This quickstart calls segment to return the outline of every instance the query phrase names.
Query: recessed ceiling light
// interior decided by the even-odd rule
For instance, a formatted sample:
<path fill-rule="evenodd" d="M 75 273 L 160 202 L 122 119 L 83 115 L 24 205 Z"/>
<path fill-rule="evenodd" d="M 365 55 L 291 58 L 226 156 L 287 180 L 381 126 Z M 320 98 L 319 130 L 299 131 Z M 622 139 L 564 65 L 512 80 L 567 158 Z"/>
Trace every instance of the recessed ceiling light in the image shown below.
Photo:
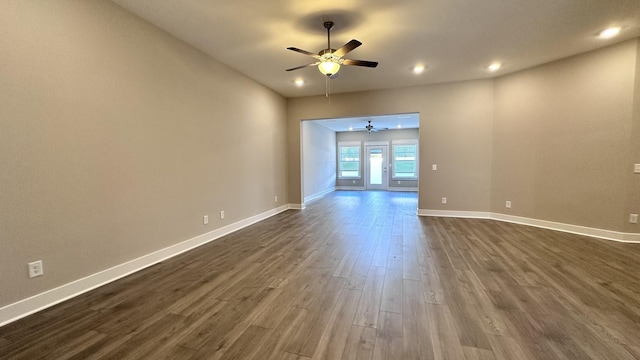
<path fill-rule="evenodd" d="M 502 64 L 500 63 L 492 63 L 492 64 L 487 67 L 487 68 L 489 71 L 494 72 L 498 70 L 502 67 Z"/>
<path fill-rule="evenodd" d="M 614 37 L 619 34 L 620 30 L 621 32 L 621 27 L 617 26 L 618 27 L 611 27 L 601 31 L 598 35 L 600 38 L 604 39 L 608 39 Z"/>
<path fill-rule="evenodd" d="M 304 85 L 304 80 L 302 79 L 296 79 L 294 82 L 296 86 L 301 87 Z"/>
<path fill-rule="evenodd" d="M 425 71 L 425 66 L 421 64 L 419 64 L 414 66 L 413 71 L 416 74 L 420 74 Z"/>

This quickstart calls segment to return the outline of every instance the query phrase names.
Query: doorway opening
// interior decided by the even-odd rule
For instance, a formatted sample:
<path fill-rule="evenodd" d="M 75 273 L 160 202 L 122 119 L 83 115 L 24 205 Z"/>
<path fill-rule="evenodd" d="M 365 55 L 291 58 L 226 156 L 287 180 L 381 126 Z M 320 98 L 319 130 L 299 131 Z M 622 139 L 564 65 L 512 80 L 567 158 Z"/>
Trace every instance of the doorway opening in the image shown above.
<path fill-rule="evenodd" d="M 336 190 L 418 191 L 418 171 L 419 113 L 400 114 L 304 120 L 301 124 L 301 151 L 302 193 L 304 202 L 308 202 Z"/>
<path fill-rule="evenodd" d="M 365 156 L 366 158 L 364 162 L 365 174 L 365 189 L 370 190 L 388 190 L 388 170 L 389 166 L 388 159 L 388 146 L 386 145 L 365 145 Z"/>

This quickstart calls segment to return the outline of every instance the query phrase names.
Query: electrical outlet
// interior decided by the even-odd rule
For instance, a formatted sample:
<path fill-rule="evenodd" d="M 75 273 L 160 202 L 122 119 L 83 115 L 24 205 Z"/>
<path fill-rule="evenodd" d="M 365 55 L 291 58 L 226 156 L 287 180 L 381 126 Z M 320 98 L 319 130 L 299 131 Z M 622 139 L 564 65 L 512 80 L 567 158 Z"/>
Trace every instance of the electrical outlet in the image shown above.
<path fill-rule="evenodd" d="M 277 204 L 278 200 L 277 194 L 274 198 L 274 202 L 276 202 Z"/>
<path fill-rule="evenodd" d="M 447 198 L 446 197 L 442 197 L 442 204 L 446 204 L 447 202 Z"/>
<path fill-rule="evenodd" d="M 511 201 L 506 201 L 505 203 L 505 207 L 507 208 L 511 208 Z"/>
<path fill-rule="evenodd" d="M 43 274 L 43 265 L 42 260 L 41 260 L 29 263 L 28 264 L 29 278 L 33 278 L 35 277 L 42 276 Z"/>
<path fill-rule="evenodd" d="M 629 222 L 634 224 L 638 223 L 638 214 L 630 214 L 629 218 Z"/>
<path fill-rule="evenodd" d="M 224 219 L 225 217 L 225 213 L 224 211 L 220 211 L 220 219 Z"/>
<path fill-rule="evenodd" d="M 208 214 L 207 216 L 206 214 L 203 218 L 203 223 L 204 225 L 208 224 L 209 220 Z"/>
<path fill-rule="evenodd" d="M 357 181 L 353 180 L 352 183 L 355 184 L 356 182 Z"/>

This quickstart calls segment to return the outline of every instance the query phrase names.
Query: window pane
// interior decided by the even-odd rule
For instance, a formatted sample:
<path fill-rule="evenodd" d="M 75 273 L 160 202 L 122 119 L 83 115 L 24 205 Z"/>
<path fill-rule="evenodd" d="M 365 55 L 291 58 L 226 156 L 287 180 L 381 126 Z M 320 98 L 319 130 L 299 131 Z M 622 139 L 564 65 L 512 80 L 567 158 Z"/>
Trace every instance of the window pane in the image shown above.
<path fill-rule="evenodd" d="M 339 167 L 338 171 L 339 177 L 360 177 L 360 146 L 339 146 Z"/>
<path fill-rule="evenodd" d="M 357 171 L 342 171 L 340 176 L 343 177 L 357 177 L 359 176 L 359 172 Z"/>
<path fill-rule="evenodd" d="M 394 154 L 393 163 L 393 177 L 400 178 L 417 178 L 417 145 L 413 144 L 408 145 L 394 145 L 393 150 Z"/>

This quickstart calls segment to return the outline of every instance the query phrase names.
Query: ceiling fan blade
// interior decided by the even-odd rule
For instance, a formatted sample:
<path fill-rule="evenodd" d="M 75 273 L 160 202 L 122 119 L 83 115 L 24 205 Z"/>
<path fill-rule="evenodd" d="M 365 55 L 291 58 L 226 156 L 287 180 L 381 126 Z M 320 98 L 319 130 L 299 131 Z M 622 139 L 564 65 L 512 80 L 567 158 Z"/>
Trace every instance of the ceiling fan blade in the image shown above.
<path fill-rule="evenodd" d="M 316 54 L 308 51 L 293 47 L 289 47 L 286 49 L 291 50 L 297 52 L 314 57 L 314 58 L 319 59 L 319 55 Z"/>
<path fill-rule="evenodd" d="M 307 67 L 315 66 L 319 64 L 321 62 L 314 62 L 316 63 L 312 63 L 303 65 L 288 69 L 285 70 L 287 71 L 291 71 L 296 70 Z"/>
<path fill-rule="evenodd" d="M 334 52 L 333 54 L 339 57 L 341 57 L 363 44 L 361 42 L 355 39 L 352 39 L 352 40 Z"/>
<path fill-rule="evenodd" d="M 374 68 L 378 66 L 378 62 L 360 60 L 350 59 L 343 59 L 342 64 L 345 65 L 349 65 L 362 66 Z"/>

